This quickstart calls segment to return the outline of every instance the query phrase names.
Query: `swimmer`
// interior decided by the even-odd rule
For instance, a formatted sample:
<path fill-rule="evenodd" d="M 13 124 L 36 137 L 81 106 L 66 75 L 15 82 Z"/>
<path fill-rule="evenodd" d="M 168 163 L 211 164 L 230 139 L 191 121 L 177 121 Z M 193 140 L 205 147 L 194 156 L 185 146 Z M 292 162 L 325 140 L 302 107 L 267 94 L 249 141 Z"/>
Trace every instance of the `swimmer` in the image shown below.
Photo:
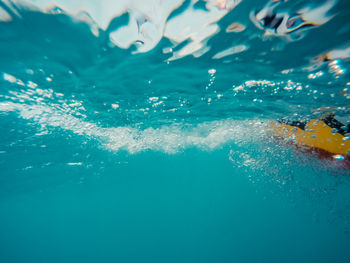
<path fill-rule="evenodd" d="M 323 115 L 318 119 L 313 119 L 309 121 L 300 120 L 294 121 L 283 119 L 279 120 L 271 125 L 271 134 L 294 142 L 296 145 L 305 147 L 311 149 L 319 150 L 319 152 L 327 153 L 333 156 L 338 156 L 339 158 L 348 159 L 350 158 L 350 123 L 345 125 L 336 119 L 334 113 L 328 113 Z"/>

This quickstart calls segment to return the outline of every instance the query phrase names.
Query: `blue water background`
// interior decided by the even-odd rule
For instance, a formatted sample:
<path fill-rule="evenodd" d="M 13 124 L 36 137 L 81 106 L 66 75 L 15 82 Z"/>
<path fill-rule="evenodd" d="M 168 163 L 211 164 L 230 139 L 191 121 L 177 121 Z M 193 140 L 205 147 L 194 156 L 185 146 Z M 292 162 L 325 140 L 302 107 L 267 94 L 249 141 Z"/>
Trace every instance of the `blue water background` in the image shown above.
<path fill-rule="evenodd" d="M 254 1 L 245 1 L 217 23 L 224 29 L 209 40 L 211 51 L 198 58 L 190 56 L 167 63 L 169 55 L 161 52 L 171 44 L 165 37 L 151 52 L 132 55 L 134 48 L 125 50 L 110 45 L 107 34 L 101 30 L 99 37 L 95 37 L 87 24 L 76 21 L 67 15 L 50 15 L 35 11 L 21 10 L 21 19 L 0 24 L 0 72 L 16 77 L 16 84 L 0 78 L 0 225 L 0 262 L 277 262 L 350 262 L 350 173 L 341 163 L 302 152 L 293 146 L 272 139 L 266 130 L 270 121 L 295 114 L 312 118 L 321 113 L 320 107 L 328 107 L 344 120 L 349 118 L 349 98 L 343 95 L 349 81 L 349 60 L 337 61 L 346 72 L 338 78 L 325 62 L 311 74 L 322 70 L 325 75 L 316 79 L 308 79 L 311 58 L 329 50 L 349 43 L 349 4 L 340 0 L 334 11 L 337 15 L 325 25 L 311 30 L 299 41 L 289 42 L 277 37 L 264 41 L 259 30 L 249 20 L 249 12 L 257 7 Z M 238 43 L 249 45 L 248 51 L 232 56 L 231 61 L 213 60 L 212 56 L 223 49 Z M 248 27 L 242 35 L 229 35 L 223 30 L 233 21 L 239 21 Z M 256 83 L 242 91 L 232 90 L 250 80 L 268 80 L 276 85 Z M 18 84 L 18 80 L 35 82 L 42 91 Z M 285 69 L 293 69 L 292 74 L 281 74 Z M 294 89 L 284 89 L 289 83 Z M 232 135 L 223 131 L 232 129 Z M 216 73 L 207 73 L 214 68 Z"/>

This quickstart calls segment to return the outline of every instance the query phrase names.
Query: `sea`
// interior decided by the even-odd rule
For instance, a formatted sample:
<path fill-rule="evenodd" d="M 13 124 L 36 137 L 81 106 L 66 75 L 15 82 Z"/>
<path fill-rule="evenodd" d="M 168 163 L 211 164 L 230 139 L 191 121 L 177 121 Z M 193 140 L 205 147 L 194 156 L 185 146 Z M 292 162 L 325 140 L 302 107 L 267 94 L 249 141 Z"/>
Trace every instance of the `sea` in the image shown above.
<path fill-rule="evenodd" d="M 20 0 L 0 0 L 0 263 L 89 263 L 99 262 L 138 263 L 312 263 L 350 263 L 350 168 L 348 156 L 330 154 L 326 156 L 271 134 L 271 125 L 280 119 L 306 120 L 317 119 L 325 113 L 332 113 L 345 125 L 350 123 L 350 2 L 346 0 L 205 0 Z"/>

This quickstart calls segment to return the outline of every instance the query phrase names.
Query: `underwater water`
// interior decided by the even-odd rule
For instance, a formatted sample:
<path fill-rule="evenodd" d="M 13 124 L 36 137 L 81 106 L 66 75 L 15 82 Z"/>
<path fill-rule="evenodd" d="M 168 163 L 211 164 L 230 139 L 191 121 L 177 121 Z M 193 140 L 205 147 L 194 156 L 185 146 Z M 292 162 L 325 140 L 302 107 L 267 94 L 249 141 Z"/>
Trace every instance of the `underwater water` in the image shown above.
<path fill-rule="evenodd" d="M 328 112 L 334 112 L 339 120 L 346 124 L 350 121 L 350 20 L 350 4 L 345 0 L 312 1 L 192 0 L 147 0 L 94 1 L 42 0 L 20 1 L 1 0 L 0 8 L 0 262 L 287 262 L 350 262 L 350 169 L 345 156 L 322 156 L 271 135 L 270 124 L 283 117 L 315 119 Z"/>

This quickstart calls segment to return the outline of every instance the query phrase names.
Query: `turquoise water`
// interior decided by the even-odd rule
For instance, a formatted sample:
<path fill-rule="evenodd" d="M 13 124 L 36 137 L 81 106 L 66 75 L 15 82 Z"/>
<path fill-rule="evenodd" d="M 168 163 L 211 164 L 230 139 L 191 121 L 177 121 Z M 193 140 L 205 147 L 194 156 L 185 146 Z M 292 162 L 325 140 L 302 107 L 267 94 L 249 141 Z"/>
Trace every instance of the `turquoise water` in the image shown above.
<path fill-rule="evenodd" d="M 344 124 L 350 120 L 349 31 L 350 5 L 345 1 L 277 1 L 277 5 L 262 1 L 173 1 L 175 5 L 168 9 L 164 1 L 137 1 L 132 1 L 126 12 L 117 12 L 119 6 L 108 1 L 75 1 L 84 15 L 79 14 L 74 4 L 64 0 L 54 2 L 37 0 L 23 7 L 22 2 L 0 0 L 0 262 L 291 262 L 350 262 L 350 173 L 346 162 L 332 156 L 325 158 L 270 136 L 269 126 L 274 120 L 285 117 L 317 118 L 324 113 L 333 111 Z M 262 19 L 263 10 L 282 18 L 288 22 L 286 28 L 276 27 Z M 240 23 L 236 32 L 226 32 L 231 23 Z M 294 26 L 306 21 L 311 25 L 294 31 Z"/>

